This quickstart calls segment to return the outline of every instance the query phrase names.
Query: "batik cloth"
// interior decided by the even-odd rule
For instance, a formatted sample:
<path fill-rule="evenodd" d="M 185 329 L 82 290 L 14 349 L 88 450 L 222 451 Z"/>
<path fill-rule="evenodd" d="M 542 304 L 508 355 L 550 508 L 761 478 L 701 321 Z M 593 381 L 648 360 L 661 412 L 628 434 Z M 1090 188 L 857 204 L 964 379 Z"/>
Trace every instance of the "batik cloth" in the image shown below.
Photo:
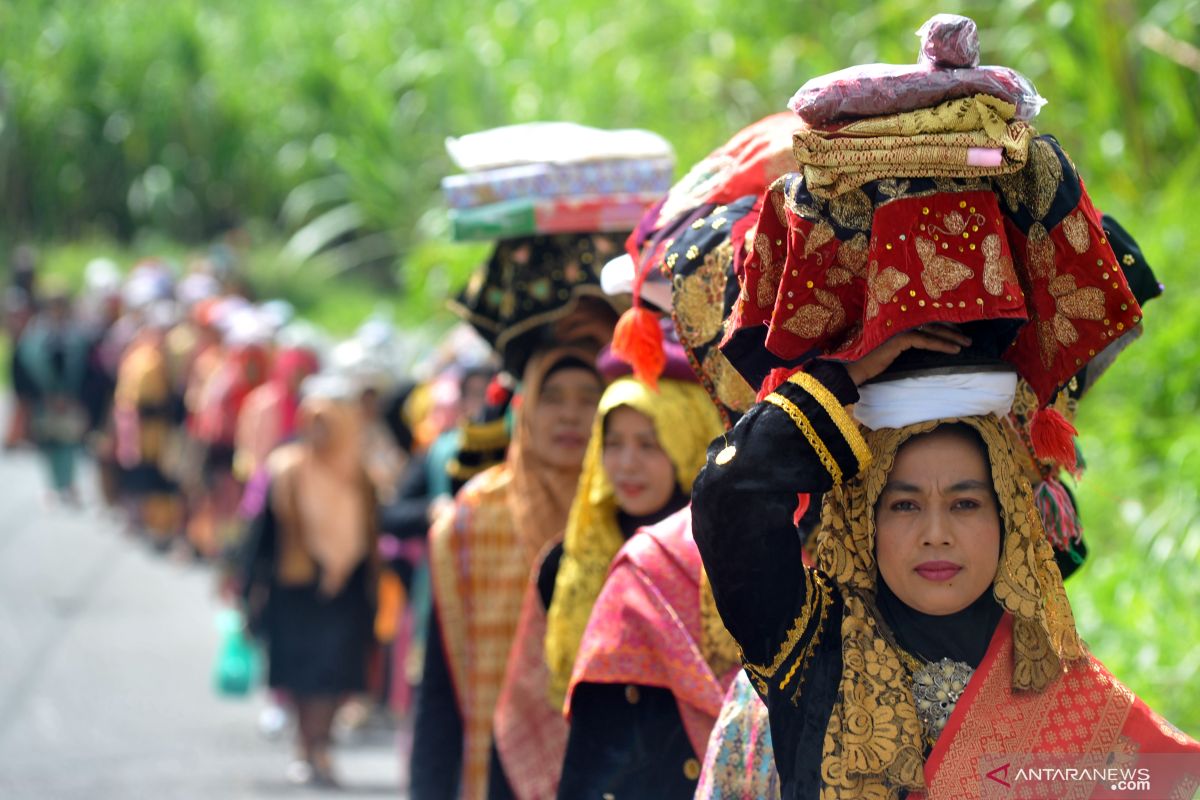
<path fill-rule="evenodd" d="M 872 181 L 888 178 L 934 177 L 943 176 L 960 178 L 991 176 L 1013 173 L 1025 166 L 1034 132 L 1027 123 L 1011 121 L 1015 110 L 1012 105 L 985 95 L 949 101 L 936 107 L 849 123 L 832 131 L 803 128 L 794 134 L 794 153 L 809 191 L 815 196 L 828 199 Z"/>
<path fill-rule="evenodd" d="M 780 800 L 779 776 L 774 763 L 774 755 L 767 707 L 754 689 L 745 672 L 739 672 L 730 686 L 710 737 L 699 782 L 694 800 Z"/>

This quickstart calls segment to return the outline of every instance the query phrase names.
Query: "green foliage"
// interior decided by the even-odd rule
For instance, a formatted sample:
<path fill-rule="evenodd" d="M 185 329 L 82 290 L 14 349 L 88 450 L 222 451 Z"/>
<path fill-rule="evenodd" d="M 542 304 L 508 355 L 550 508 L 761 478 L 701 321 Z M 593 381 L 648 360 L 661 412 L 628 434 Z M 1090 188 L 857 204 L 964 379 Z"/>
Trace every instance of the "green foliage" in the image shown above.
<path fill-rule="evenodd" d="M 880 2 L 733 0 L 456 0 L 312 0 L 284 5 L 253 0 L 172 0 L 155 4 L 113 0 L 29 0 L 0 5 L 0 243 L 20 236 L 71 238 L 98 233 L 127 241 L 149 228 L 192 243 L 232 225 L 259 218 L 284 229 L 288 247 L 251 258 L 258 281 L 344 329 L 374 307 L 378 297 L 342 275 L 356 269 L 391 292 L 397 320 L 425 319 L 482 255 L 478 249 L 447 245 L 436 184 L 450 169 L 441 139 L 500 124 L 558 118 L 607 127 L 647 127 L 666 135 L 677 147 L 681 171 L 749 121 L 782 108 L 793 91 L 811 76 L 868 60 L 913 61 L 914 31 L 934 8 L 917 0 Z M 1101 659 L 1155 707 L 1193 735 L 1200 735 L 1200 581 L 1200 424 L 1197 420 L 1200 326 L 1188 280 L 1200 246 L 1192 203 L 1200 177 L 1199 1 L 1195 0 L 963 0 L 940 9 L 972 14 L 980 24 L 985 60 L 1025 71 L 1049 100 L 1036 125 L 1058 136 L 1086 178 L 1094 199 L 1138 236 L 1169 292 L 1149 307 L 1145 333 L 1087 399 L 1080 422 L 1090 469 L 1079 487 L 1092 558 L 1069 587 L 1081 628 Z M 82 264 L 82 255 L 61 251 L 62 261 Z"/>

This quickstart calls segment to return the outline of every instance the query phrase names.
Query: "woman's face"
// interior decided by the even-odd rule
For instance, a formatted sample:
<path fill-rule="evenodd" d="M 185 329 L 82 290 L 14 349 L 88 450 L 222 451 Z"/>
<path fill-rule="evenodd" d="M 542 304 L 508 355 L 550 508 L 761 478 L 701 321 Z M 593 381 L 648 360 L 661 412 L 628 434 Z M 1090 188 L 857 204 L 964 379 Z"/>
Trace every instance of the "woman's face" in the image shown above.
<path fill-rule="evenodd" d="M 581 368 L 565 368 L 553 372 L 543 385 L 536 406 L 532 411 L 530 426 L 533 449 L 538 456 L 553 467 L 565 469 L 578 469 L 584 457 L 591 428 L 602 390 L 600 379 L 594 372 Z"/>
<path fill-rule="evenodd" d="M 939 428 L 928 434 L 912 438 L 901 447 L 876 507 L 876 556 L 882 578 L 902 602 L 921 612 L 934 615 L 950 615 L 967 607 L 991 587 L 997 570 L 1001 537 L 1001 525 L 991 475 L 980 446 L 968 433 L 951 428 Z"/>
<path fill-rule="evenodd" d="M 605 419 L 603 447 L 603 467 L 613 487 L 617 504 L 625 512 L 633 516 L 645 516 L 661 510 L 673 496 L 676 483 L 674 466 L 660 445 L 652 422 L 647 416 L 627 406 L 621 406 L 612 410 Z"/>

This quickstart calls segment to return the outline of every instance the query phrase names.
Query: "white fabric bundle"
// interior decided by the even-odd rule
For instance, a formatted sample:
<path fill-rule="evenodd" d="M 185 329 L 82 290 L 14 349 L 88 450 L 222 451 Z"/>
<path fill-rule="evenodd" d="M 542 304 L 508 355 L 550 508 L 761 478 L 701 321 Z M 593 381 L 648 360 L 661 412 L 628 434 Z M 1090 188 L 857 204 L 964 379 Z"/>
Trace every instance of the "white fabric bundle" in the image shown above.
<path fill-rule="evenodd" d="M 853 408 L 854 417 L 869 429 L 897 428 L 937 419 L 995 414 L 1003 417 L 1011 411 L 1018 380 L 1016 372 L 992 371 L 926 375 L 865 384 L 859 387 L 860 398 Z"/>

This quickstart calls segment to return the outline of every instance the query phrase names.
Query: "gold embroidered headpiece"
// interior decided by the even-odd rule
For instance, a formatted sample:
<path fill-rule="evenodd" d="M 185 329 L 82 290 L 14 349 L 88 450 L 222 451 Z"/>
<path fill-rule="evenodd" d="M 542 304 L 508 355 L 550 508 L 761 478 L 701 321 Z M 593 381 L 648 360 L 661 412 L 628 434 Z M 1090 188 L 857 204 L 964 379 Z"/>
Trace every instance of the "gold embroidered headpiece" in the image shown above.
<path fill-rule="evenodd" d="M 863 430 L 874 459 L 862 473 L 826 494 L 817 551 L 817 566 L 839 585 L 847 603 L 842 625 L 843 668 L 840 695 L 827 728 L 822 761 L 823 797 L 889 797 L 901 788 L 923 788 L 923 746 L 911 690 L 894 648 L 880 632 L 872 612 L 878 575 L 875 557 L 875 507 L 902 444 L 943 424 L 962 423 L 977 431 L 986 445 L 1004 532 L 1003 548 L 992 590 L 998 603 L 1013 616 L 1014 689 L 1042 691 L 1061 674 L 1065 663 L 1086 656 L 1054 557 L 1007 426 L 995 415 L 920 422 L 900 429 Z"/>

